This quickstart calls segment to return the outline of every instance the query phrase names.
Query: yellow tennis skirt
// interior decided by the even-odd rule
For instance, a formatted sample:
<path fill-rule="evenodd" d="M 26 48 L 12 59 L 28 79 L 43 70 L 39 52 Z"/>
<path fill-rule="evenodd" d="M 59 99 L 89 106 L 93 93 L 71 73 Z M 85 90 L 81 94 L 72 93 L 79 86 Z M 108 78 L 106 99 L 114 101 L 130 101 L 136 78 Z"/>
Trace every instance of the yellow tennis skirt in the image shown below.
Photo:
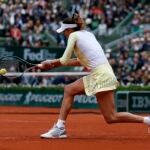
<path fill-rule="evenodd" d="M 116 78 L 112 69 L 112 68 L 109 63 L 105 63 L 105 64 L 100 65 L 94 69 L 93 69 L 89 75 L 83 77 L 83 81 L 86 95 L 90 96 L 93 95 L 94 95 L 99 92 L 112 90 L 116 89 L 119 84 L 119 83 Z"/>

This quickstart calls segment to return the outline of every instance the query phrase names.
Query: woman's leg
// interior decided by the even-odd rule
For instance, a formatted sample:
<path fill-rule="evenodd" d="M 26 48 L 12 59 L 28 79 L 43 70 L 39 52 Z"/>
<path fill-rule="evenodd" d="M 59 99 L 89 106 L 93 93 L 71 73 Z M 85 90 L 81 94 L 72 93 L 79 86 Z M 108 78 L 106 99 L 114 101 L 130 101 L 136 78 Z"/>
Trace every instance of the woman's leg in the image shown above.
<path fill-rule="evenodd" d="M 64 91 L 64 97 L 62 103 L 62 104 L 59 115 L 57 123 L 47 132 L 43 134 L 40 135 L 41 138 L 66 138 L 67 136 L 65 126 L 65 121 L 70 111 L 74 98 L 75 95 L 80 94 L 84 94 L 84 89 L 83 80 L 82 78 L 70 84 L 65 86 Z"/>
<path fill-rule="evenodd" d="M 97 100 L 100 106 L 101 111 L 107 123 L 111 124 L 112 123 L 126 123 L 124 122 L 129 123 L 143 123 L 144 121 L 144 117 L 136 115 L 126 112 L 116 112 L 115 108 L 114 91 L 106 91 L 104 92 L 100 92 L 96 94 Z"/>
<path fill-rule="evenodd" d="M 60 111 L 58 119 L 65 120 L 66 120 L 68 113 L 69 113 L 72 106 L 73 100 L 74 100 L 74 96 L 78 94 L 82 94 L 86 93 L 84 91 L 83 78 L 81 78 L 76 81 L 72 83 L 65 86 L 64 89 L 64 95 Z"/>

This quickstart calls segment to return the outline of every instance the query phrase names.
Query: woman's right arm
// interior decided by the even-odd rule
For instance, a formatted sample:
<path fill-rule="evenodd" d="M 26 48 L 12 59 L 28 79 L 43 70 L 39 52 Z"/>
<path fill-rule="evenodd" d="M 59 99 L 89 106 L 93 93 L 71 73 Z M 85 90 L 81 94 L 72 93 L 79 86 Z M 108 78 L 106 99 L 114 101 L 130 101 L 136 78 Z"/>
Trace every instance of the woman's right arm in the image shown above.
<path fill-rule="evenodd" d="M 64 65 L 68 65 L 69 62 L 71 58 L 73 51 L 74 50 L 77 39 L 77 34 L 75 33 L 71 33 L 68 39 L 67 46 L 63 55 L 60 59 L 61 64 Z"/>
<path fill-rule="evenodd" d="M 70 35 L 68 41 L 67 46 L 63 55 L 61 58 L 52 60 L 48 60 L 41 62 L 42 63 L 38 65 L 38 67 L 44 70 L 47 70 L 62 66 L 79 66 L 80 64 L 78 60 L 76 59 L 70 59 L 72 55 L 75 45 L 77 39 L 76 37 L 76 33 L 75 35 L 74 33 Z"/>

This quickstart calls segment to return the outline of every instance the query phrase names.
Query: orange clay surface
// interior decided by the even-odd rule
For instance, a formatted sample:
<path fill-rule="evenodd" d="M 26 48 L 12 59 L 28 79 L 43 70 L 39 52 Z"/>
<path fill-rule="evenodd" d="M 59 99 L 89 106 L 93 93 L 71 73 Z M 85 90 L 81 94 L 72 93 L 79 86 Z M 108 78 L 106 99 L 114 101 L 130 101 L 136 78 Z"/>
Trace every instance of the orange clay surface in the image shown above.
<path fill-rule="evenodd" d="M 150 134 L 147 133 L 147 126 L 143 124 L 121 124 L 107 125 L 104 120 L 101 114 L 96 111 L 92 111 L 85 113 L 81 113 L 81 109 L 77 111 L 73 110 L 68 117 L 67 124 L 66 123 L 67 128 L 67 132 L 69 137 L 66 139 L 40 139 L 39 135 L 47 130 L 52 127 L 58 116 L 58 109 L 45 108 L 21 107 L 8 107 L 0 106 L 0 150 L 150 150 Z"/>

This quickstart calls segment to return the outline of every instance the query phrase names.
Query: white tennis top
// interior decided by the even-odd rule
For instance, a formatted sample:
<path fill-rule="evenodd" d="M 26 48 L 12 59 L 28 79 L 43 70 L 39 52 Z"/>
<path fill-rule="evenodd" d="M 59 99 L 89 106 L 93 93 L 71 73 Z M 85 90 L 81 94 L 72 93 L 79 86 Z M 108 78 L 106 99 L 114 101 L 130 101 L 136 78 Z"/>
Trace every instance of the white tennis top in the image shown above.
<path fill-rule="evenodd" d="M 67 46 L 63 55 L 60 59 L 60 62 L 66 66 L 74 51 L 74 53 L 82 65 L 90 69 L 93 69 L 100 65 L 108 62 L 108 61 L 101 46 L 98 42 L 95 37 L 92 33 L 85 30 L 79 30 L 81 31 L 77 31 L 70 34 L 68 40 Z"/>

